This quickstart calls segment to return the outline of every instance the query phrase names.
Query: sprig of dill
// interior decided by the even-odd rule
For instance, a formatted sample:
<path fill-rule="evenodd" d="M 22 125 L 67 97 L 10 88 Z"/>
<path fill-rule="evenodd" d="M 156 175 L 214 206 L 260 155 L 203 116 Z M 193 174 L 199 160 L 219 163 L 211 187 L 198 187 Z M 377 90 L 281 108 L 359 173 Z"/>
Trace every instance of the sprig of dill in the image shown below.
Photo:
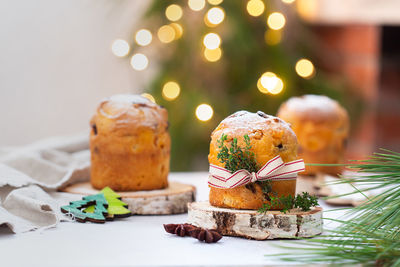
<path fill-rule="evenodd" d="M 225 145 L 225 143 L 229 137 L 223 133 L 221 137 L 217 142 L 219 150 L 217 157 L 221 163 L 225 164 L 225 168 L 233 173 L 234 172 L 241 169 L 244 169 L 250 172 L 257 172 L 258 168 L 254 153 L 250 151 L 252 147 L 250 143 L 250 139 L 248 135 L 244 135 L 244 141 L 246 145 L 244 148 L 238 146 L 238 142 L 237 138 L 233 138 L 233 139 L 229 148 Z"/>

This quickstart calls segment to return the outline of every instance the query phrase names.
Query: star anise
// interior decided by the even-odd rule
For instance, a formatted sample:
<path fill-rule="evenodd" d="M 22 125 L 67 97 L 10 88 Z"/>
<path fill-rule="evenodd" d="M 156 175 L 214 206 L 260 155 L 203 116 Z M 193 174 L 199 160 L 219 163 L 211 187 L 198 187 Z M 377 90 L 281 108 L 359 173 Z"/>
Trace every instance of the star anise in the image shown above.
<path fill-rule="evenodd" d="M 190 234 L 191 236 L 199 240 L 200 241 L 204 241 L 207 243 L 215 243 L 219 241 L 222 237 L 222 235 L 218 232 L 215 230 L 206 229 L 202 228 L 196 228 L 192 230 L 191 229 Z"/>
<path fill-rule="evenodd" d="M 184 223 L 186 224 L 165 224 L 163 225 L 166 232 L 170 233 L 171 234 L 175 234 L 181 237 L 188 236 L 190 236 L 189 232 L 192 230 L 196 229 L 197 227 L 190 224 Z"/>

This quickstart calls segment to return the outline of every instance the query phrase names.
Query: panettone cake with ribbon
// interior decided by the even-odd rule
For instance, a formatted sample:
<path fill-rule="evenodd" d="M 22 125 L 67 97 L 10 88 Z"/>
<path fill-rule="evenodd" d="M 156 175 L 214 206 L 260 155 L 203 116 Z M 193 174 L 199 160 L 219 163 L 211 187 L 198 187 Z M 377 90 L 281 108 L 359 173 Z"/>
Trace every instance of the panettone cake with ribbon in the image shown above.
<path fill-rule="evenodd" d="M 210 187 L 209 201 L 212 206 L 226 208 L 258 210 L 265 204 L 269 204 L 271 209 L 282 209 L 280 205 L 271 205 L 271 198 L 285 197 L 290 196 L 294 197 L 296 192 L 296 180 L 298 172 L 304 171 L 304 161 L 297 158 L 298 141 L 295 134 L 288 123 L 276 117 L 268 115 L 261 111 L 254 113 L 243 111 L 239 111 L 225 118 L 213 132 L 211 136 L 210 151 L 209 156 L 210 170 L 208 183 Z"/>
<path fill-rule="evenodd" d="M 245 111 L 239 111 L 224 119 L 212 133 L 210 147 L 208 185 L 210 189 L 209 201 L 192 202 L 188 204 L 188 223 L 197 227 L 214 230 L 223 235 L 241 237 L 260 240 L 287 238 L 311 237 L 322 233 L 322 208 L 318 207 L 318 199 L 306 192 L 296 195 L 297 174 L 305 170 L 305 165 L 302 159 L 298 159 L 297 154 L 298 145 L 297 138 L 290 125 L 283 120 L 260 111 L 253 113 Z"/>

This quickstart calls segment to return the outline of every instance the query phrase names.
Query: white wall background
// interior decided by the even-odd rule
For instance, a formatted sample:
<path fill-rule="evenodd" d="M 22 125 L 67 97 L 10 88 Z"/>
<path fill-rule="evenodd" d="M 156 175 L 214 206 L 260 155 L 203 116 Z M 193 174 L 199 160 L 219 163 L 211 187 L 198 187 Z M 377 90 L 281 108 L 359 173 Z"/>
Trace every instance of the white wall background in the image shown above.
<path fill-rule="evenodd" d="M 140 26 L 137 22 L 149 1 L 108 0 L 0 0 L 0 146 L 23 145 L 39 139 L 55 135 L 67 135 L 87 130 L 89 120 L 101 98 L 117 93 L 128 92 L 141 92 L 140 84 L 141 74 L 130 68 L 128 59 L 117 58 L 110 52 L 110 45 L 114 39 L 121 38 L 132 40 L 134 31 Z"/>

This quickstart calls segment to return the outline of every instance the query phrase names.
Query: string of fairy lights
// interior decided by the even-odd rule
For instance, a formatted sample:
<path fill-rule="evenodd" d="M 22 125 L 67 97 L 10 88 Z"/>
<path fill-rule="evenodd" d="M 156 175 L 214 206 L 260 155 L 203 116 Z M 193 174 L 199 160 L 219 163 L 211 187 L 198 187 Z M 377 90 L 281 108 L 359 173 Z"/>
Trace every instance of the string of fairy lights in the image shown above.
<path fill-rule="evenodd" d="M 220 5 L 224 0 L 188 0 L 187 4 L 190 9 L 197 12 L 201 11 L 205 8 L 209 8 L 204 16 L 204 23 L 209 29 L 202 39 L 203 49 L 202 47 L 203 58 L 208 62 L 213 63 L 218 61 L 222 58 L 223 52 L 221 45 L 223 41 L 216 30 L 217 26 L 224 22 L 226 15 L 224 9 Z M 179 22 L 182 18 L 184 14 L 184 10 L 179 4 L 171 4 L 165 10 L 165 16 L 171 23 L 162 25 L 155 34 L 147 29 L 139 29 L 135 34 L 134 38 L 137 45 L 143 47 L 150 45 L 153 41 L 153 34 L 157 35 L 159 41 L 164 44 L 170 43 L 181 38 L 184 33 L 184 29 Z M 246 7 L 247 12 L 250 16 L 259 17 L 264 14 L 267 28 L 264 35 L 265 41 L 268 45 L 275 45 L 280 43 L 282 38 L 282 32 L 286 24 L 286 19 L 285 15 L 277 11 L 265 15 L 265 5 L 262 0 L 248 0 Z M 283 79 L 271 71 L 267 71 L 261 75 L 256 82 L 257 89 L 263 94 L 277 95 L 283 91 L 285 85 Z M 294 69 L 299 76 L 306 79 L 312 78 L 315 74 L 315 69 L 313 64 L 309 59 L 301 58 L 296 63 Z M 181 90 L 179 83 L 171 80 L 166 82 L 163 86 L 162 91 L 162 97 L 168 101 L 174 101 L 179 97 Z M 111 49 L 113 54 L 118 57 L 125 57 L 129 55 L 131 51 L 131 47 L 127 41 L 122 39 L 117 39 L 112 44 Z M 130 60 L 130 64 L 135 71 L 143 71 L 149 66 L 149 59 L 144 53 L 133 53 Z M 213 116 L 214 110 L 208 103 L 200 103 L 193 112 L 196 118 L 201 121 L 209 121 Z M 143 93 L 142 95 L 155 103 L 156 99 L 150 93 Z M 291 4 L 296 0 L 280 0 L 287 5 Z"/>

